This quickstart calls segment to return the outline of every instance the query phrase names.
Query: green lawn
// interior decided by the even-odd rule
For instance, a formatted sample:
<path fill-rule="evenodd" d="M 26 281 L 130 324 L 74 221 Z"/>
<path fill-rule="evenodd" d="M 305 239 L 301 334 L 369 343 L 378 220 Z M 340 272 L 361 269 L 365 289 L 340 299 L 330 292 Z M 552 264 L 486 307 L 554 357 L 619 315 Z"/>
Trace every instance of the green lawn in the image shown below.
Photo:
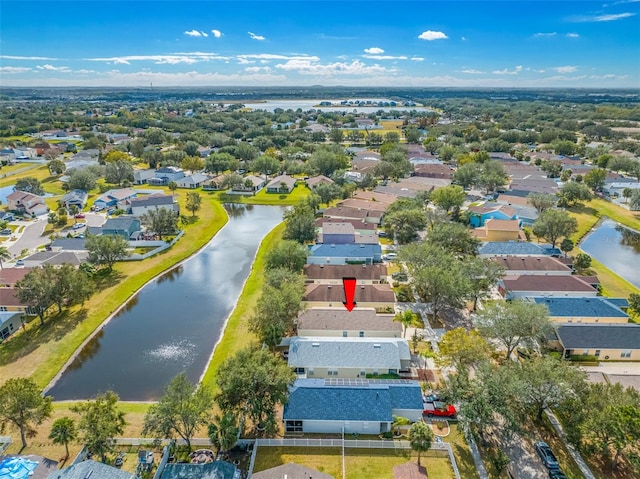
<path fill-rule="evenodd" d="M 215 375 L 222 362 L 230 357 L 237 351 L 245 347 L 257 338 L 248 330 L 247 320 L 252 314 L 258 299 L 261 293 L 264 280 L 265 259 L 267 254 L 282 236 L 285 226 L 282 222 L 270 232 L 262 241 L 256 255 L 251 272 L 244 285 L 243 289 L 234 309 L 229 318 L 222 337 L 203 376 L 203 383 L 215 390 Z"/>
<path fill-rule="evenodd" d="M 236 203 L 284 206 L 290 206 L 297 205 L 303 199 L 310 195 L 310 190 L 303 184 L 298 183 L 290 194 L 280 194 L 268 193 L 263 189 L 255 195 L 251 196 L 239 195 L 227 195 L 220 191 L 214 192 L 202 192 L 205 195 L 213 196 L 223 201 Z"/>
<path fill-rule="evenodd" d="M 257 453 L 254 473 L 292 461 L 331 475 L 338 479 L 342 478 L 342 457 L 340 448 L 308 447 L 293 448 L 287 447 L 260 447 Z M 417 461 L 417 455 L 410 450 L 346 449 L 345 454 L 345 463 L 346 479 L 387 479 L 393 476 L 393 466 L 402 464 L 409 461 Z M 430 479 L 449 479 L 454 477 L 453 470 L 446 453 L 438 452 L 430 452 L 422 455 L 421 463 L 427 468 L 427 472 Z"/>

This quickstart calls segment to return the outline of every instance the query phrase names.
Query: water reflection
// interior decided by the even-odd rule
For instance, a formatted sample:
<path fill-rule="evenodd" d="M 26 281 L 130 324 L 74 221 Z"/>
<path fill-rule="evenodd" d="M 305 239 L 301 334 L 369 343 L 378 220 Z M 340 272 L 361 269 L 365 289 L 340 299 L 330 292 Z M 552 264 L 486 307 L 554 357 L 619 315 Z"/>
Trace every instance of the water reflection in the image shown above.
<path fill-rule="evenodd" d="M 184 371 L 193 383 L 198 380 L 221 333 L 224 322 L 232 310 L 250 271 L 256 251 L 263 237 L 282 220 L 282 209 L 278 207 L 233 205 L 228 223 L 200 253 L 143 287 L 87 346 L 72 367 L 68 368 L 48 393 L 58 400 L 85 399 L 109 388 L 118 393 L 121 399 L 134 401 L 157 400 L 168 383 L 177 374 Z"/>
<path fill-rule="evenodd" d="M 611 270 L 634 285 L 640 287 L 640 252 L 640 233 L 620 225 L 610 219 L 606 219 L 591 233 L 587 236 L 580 246 L 581 249 Z"/>
<path fill-rule="evenodd" d="M 104 334 L 104 330 L 102 327 L 92 338 L 80 352 L 72 362 L 68 368 L 72 370 L 79 369 L 85 361 L 89 360 L 97 354 L 101 347 L 100 340 Z"/>
<path fill-rule="evenodd" d="M 253 205 L 247 205 L 235 203 L 224 203 L 223 205 L 228 214 L 232 218 L 237 218 L 241 217 L 248 211 L 252 211 Z"/>

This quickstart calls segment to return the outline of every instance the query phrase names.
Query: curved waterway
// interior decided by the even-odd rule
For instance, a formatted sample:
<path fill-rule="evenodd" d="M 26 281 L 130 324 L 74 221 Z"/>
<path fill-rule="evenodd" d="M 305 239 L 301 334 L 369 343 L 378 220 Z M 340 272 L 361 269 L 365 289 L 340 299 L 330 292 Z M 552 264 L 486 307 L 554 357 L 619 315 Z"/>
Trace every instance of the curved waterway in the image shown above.
<path fill-rule="evenodd" d="M 633 230 L 621 225 L 610 219 L 604 219 L 584 240 L 579 246 L 582 250 L 614 272 L 640 289 L 640 232 Z"/>
<path fill-rule="evenodd" d="M 272 206 L 230 205 L 226 207 L 230 217 L 228 222 L 201 252 L 148 284 L 123 307 L 86 346 L 48 392 L 55 400 L 86 399 L 108 390 L 117 392 L 122 400 L 146 401 L 159 399 L 165 387 L 174 376 L 184 371 L 192 382 L 197 382 L 205 368 L 212 351 L 223 332 L 224 325 L 235 305 L 250 271 L 259 244 L 266 234 L 282 221 L 283 209 Z"/>

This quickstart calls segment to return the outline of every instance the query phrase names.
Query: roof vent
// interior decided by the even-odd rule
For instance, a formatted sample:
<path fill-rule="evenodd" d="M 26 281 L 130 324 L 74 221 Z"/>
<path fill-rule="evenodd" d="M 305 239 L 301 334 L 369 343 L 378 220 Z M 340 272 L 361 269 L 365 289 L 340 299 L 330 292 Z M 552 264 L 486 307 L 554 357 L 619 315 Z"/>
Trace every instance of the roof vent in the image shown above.
<path fill-rule="evenodd" d="M 381 348 L 381 344 L 377 343 L 376 342 L 373 346 L 375 348 L 379 348 L 377 349 Z"/>
<path fill-rule="evenodd" d="M 312 347 L 319 347 L 320 345 L 320 343 L 318 342 L 314 342 L 313 344 L 312 342 Z"/>

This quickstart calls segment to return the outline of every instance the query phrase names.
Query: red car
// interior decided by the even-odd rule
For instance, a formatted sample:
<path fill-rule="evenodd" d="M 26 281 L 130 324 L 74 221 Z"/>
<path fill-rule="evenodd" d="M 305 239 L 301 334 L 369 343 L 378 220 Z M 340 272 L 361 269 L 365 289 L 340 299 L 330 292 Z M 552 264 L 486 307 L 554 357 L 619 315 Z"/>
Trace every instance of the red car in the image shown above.
<path fill-rule="evenodd" d="M 453 405 L 449 405 L 443 402 L 439 401 L 430 402 L 424 403 L 424 408 L 423 414 L 429 417 L 439 416 L 440 417 L 448 417 L 453 418 L 456 416 L 457 412 Z"/>
<path fill-rule="evenodd" d="M 79 213 L 74 216 L 77 219 L 84 219 L 85 217 L 85 215 L 81 213 Z"/>

